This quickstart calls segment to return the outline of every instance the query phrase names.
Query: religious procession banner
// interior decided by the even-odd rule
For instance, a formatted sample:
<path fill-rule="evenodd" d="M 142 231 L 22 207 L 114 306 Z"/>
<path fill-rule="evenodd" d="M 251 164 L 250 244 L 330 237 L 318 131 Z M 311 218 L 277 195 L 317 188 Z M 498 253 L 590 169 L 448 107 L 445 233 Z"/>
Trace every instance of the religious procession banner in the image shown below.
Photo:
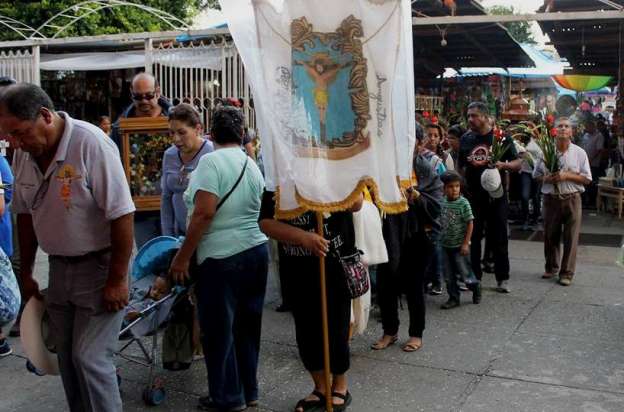
<path fill-rule="evenodd" d="M 221 7 L 245 67 L 252 89 L 265 166 L 267 189 L 277 191 L 277 218 L 293 217 L 307 210 L 329 212 L 347 209 L 357 200 L 364 187 L 369 187 L 379 208 L 390 213 L 398 213 L 407 209 L 407 203 L 401 188 L 401 182 L 409 182 L 415 137 L 412 33 L 410 0 L 220 0 Z"/>

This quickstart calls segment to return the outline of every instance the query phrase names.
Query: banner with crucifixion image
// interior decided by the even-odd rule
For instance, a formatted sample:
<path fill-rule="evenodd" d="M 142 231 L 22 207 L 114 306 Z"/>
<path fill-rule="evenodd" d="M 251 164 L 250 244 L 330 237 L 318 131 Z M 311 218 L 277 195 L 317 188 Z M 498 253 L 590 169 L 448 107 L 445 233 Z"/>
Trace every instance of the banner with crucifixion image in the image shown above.
<path fill-rule="evenodd" d="M 370 189 L 378 206 L 386 212 L 397 213 L 408 209 L 400 185 L 410 177 L 414 138 L 414 98 L 411 5 L 409 0 L 228 0 L 220 1 L 228 26 L 245 66 L 252 89 L 266 172 L 267 188 L 278 193 L 277 217 L 292 217 L 306 210 L 331 212 L 348 208 L 358 197 L 365 186 Z"/>

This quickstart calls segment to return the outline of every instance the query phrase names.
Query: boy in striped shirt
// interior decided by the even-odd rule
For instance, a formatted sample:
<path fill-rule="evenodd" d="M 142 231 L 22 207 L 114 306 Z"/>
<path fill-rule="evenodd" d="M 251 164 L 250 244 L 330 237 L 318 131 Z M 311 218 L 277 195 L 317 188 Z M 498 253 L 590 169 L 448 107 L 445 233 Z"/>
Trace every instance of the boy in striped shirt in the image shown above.
<path fill-rule="evenodd" d="M 442 174 L 441 179 L 444 184 L 444 191 L 445 197 L 442 204 L 442 213 L 441 217 L 442 229 L 442 243 L 445 279 L 449 296 L 448 301 L 441 306 L 442 309 L 451 309 L 460 306 L 460 292 L 458 281 L 463 280 L 472 292 L 472 299 L 474 304 L 478 304 L 481 300 L 481 284 L 472 271 L 470 259 L 470 240 L 472 235 L 474 218 L 470 204 L 466 198 L 461 195 L 461 176 L 455 172 L 450 171 Z"/>

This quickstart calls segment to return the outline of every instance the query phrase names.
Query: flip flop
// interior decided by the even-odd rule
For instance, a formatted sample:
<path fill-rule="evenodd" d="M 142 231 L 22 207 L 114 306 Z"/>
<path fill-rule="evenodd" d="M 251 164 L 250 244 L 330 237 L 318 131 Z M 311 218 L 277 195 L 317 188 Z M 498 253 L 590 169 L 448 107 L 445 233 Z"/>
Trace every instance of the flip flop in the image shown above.
<path fill-rule="evenodd" d="M 294 411 L 298 412 L 298 408 L 305 412 L 319 411 L 324 410 L 326 402 L 325 396 L 321 393 L 315 390 L 311 394 L 319 398 L 318 400 L 307 400 L 304 398 L 298 401 L 295 407 Z"/>
<path fill-rule="evenodd" d="M 402 350 L 405 352 L 412 353 L 410 352 L 415 352 L 421 349 L 423 345 L 422 346 L 422 342 L 420 345 L 413 343 L 407 343 L 403 346 Z"/>
<path fill-rule="evenodd" d="M 332 397 L 336 397 L 342 399 L 344 402 L 341 404 L 333 404 L 333 410 L 336 412 L 340 412 L 345 411 L 352 401 L 352 397 L 349 391 L 347 391 L 344 395 L 338 392 L 332 392 Z"/>
<path fill-rule="evenodd" d="M 388 348 L 390 346 L 394 344 L 398 341 L 398 335 L 395 335 L 391 337 L 390 341 L 389 342 L 385 344 L 381 342 L 383 338 L 376 342 L 371 345 L 371 349 L 376 350 L 384 350 Z"/>

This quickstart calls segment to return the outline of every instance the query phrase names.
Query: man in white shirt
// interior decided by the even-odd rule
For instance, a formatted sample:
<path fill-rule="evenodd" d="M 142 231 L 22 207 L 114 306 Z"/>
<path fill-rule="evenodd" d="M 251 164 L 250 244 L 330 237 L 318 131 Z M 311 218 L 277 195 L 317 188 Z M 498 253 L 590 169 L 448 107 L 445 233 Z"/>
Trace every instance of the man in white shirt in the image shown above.
<path fill-rule="evenodd" d="M 52 335 L 58 356 L 60 371 L 70 411 L 92 411 L 121 412 L 122 408 L 113 357 L 124 313 L 122 309 L 128 304 L 128 268 L 132 247 L 134 206 L 117 147 L 99 128 L 86 122 L 72 119 L 67 113 L 55 111 L 49 96 L 39 86 L 23 83 L 6 88 L 0 97 L 0 130 L 13 137 L 18 146 L 13 163 L 15 175 L 13 210 L 17 215 L 22 267 L 21 272 L 23 299 L 42 298 L 32 272 L 37 246 L 49 255 L 49 280 L 46 301 Z"/>
<path fill-rule="evenodd" d="M 542 158 L 537 162 L 533 173 L 533 177 L 543 182 L 542 191 L 544 198 L 543 206 L 544 222 L 544 250 L 546 263 L 543 278 L 547 280 L 559 274 L 559 285 L 570 286 L 575 270 L 577 249 L 582 217 L 582 208 L 581 195 L 593 179 L 587 154 L 581 147 L 571 143 L 572 129 L 569 119 L 562 117 L 557 120 L 556 125 L 557 130 L 556 143 L 560 158 L 560 171 L 551 175 L 546 169 Z M 562 233 L 564 248 L 560 259 L 560 245 Z"/>

